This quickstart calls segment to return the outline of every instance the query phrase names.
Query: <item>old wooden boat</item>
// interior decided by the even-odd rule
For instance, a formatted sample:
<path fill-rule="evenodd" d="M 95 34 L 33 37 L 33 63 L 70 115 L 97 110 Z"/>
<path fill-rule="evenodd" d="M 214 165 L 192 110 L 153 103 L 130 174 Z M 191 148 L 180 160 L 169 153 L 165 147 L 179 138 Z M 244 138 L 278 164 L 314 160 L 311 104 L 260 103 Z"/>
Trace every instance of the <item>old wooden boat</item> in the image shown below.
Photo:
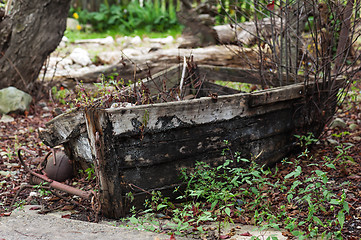
<path fill-rule="evenodd" d="M 70 158 L 82 163 L 96 161 L 99 170 L 100 196 L 102 211 L 105 216 L 112 218 L 118 218 L 126 215 L 131 205 L 140 205 L 151 190 L 161 190 L 166 195 L 174 190 L 174 186 L 179 185 L 179 173 L 181 168 L 192 168 L 196 161 L 204 161 L 216 166 L 223 160 L 221 153 L 226 146 L 224 140 L 227 140 L 231 149 L 240 153 L 243 157 L 250 158 L 257 156 L 256 161 L 263 164 L 273 164 L 285 157 L 295 146 L 294 134 L 312 131 L 317 135 L 324 126 L 324 122 L 314 114 L 315 108 L 306 103 L 307 95 L 313 94 L 314 84 L 294 83 L 279 87 L 275 86 L 265 90 L 247 93 L 215 84 L 213 80 L 244 82 L 258 85 L 262 84 L 253 72 L 234 68 L 199 66 L 197 70 L 198 86 L 184 87 L 183 95 L 192 95 L 189 100 L 165 102 L 168 95 L 158 96 L 159 103 L 111 108 L 92 107 L 63 114 L 52 120 L 41 134 L 43 141 L 50 146 L 63 144 Z M 155 94 L 161 85 L 170 90 L 173 86 L 179 86 L 179 80 L 182 76 L 182 68 L 176 66 L 143 82 L 151 94 Z M 135 199 L 132 203 L 127 196 L 130 191 Z M 274 86 L 281 83 L 275 81 Z"/>

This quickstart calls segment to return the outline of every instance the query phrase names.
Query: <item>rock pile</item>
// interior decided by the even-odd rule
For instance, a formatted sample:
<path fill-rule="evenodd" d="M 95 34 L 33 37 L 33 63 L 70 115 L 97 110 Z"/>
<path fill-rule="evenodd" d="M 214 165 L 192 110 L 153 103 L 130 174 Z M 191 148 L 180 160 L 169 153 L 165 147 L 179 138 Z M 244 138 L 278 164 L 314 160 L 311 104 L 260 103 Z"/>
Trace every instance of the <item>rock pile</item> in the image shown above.
<path fill-rule="evenodd" d="M 40 80 L 44 77 L 45 72 L 45 79 L 62 78 L 76 78 L 90 72 L 101 71 L 108 65 L 116 64 L 122 61 L 122 59 L 130 59 L 155 51 L 166 48 L 176 48 L 182 38 L 176 40 L 171 36 L 164 38 L 147 38 L 141 39 L 139 36 L 131 37 L 126 36 L 118 38 L 114 40 L 111 36 L 99 39 L 92 39 L 78 40 L 71 44 L 68 39 L 64 36 L 56 52 L 52 54 L 48 62 L 44 67 L 43 71 L 40 75 Z"/>

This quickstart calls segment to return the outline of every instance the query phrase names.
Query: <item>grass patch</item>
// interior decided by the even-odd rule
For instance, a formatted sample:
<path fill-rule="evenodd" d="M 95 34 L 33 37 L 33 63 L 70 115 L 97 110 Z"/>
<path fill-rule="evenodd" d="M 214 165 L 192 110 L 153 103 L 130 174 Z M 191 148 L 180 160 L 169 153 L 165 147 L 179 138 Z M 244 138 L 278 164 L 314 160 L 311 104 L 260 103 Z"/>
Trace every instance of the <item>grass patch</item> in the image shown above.
<path fill-rule="evenodd" d="M 152 38 L 164 38 L 168 36 L 172 36 L 172 37 L 176 38 L 180 36 L 182 32 L 182 27 L 178 27 L 176 28 L 170 29 L 164 32 L 148 32 L 145 30 L 136 30 L 133 32 L 129 34 L 125 33 L 122 33 L 116 30 L 108 30 L 103 32 L 83 31 L 76 31 L 66 30 L 64 34 L 69 40 L 71 42 L 75 42 L 75 40 L 86 39 L 106 38 L 108 36 L 112 36 L 115 40 L 115 38 L 125 36 L 129 36 L 133 37 L 135 36 L 139 36 L 143 38 L 147 37 Z"/>

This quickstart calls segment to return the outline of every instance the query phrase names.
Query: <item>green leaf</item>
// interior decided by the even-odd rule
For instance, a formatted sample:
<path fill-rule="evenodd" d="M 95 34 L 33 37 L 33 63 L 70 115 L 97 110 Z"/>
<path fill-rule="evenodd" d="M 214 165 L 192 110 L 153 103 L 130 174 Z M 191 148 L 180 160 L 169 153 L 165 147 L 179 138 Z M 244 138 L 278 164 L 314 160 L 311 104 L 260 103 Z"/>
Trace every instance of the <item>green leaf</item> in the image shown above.
<path fill-rule="evenodd" d="M 349 212 L 349 206 L 348 202 L 344 201 L 346 202 L 343 202 L 343 208 L 348 214 Z"/>
<path fill-rule="evenodd" d="M 289 223 L 287 226 L 283 227 L 286 229 L 290 229 L 288 230 L 293 231 L 295 227 L 295 226 L 294 222 Z"/>
<path fill-rule="evenodd" d="M 227 206 L 224 210 L 227 215 L 230 216 L 231 216 L 231 209 L 228 207 Z"/>
<path fill-rule="evenodd" d="M 213 210 L 217 204 L 218 202 L 218 200 L 215 200 L 211 205 L 211 210 Z"/>
<path fill-rule="evenodd" d="M 328 167 L 336 170 L 336 166 L 335 168 L 334 164 L 330 163 L 327 163 L 326 166 Z"/>
<path fill-rule="evenodd" d="M 304 221 L 302 221 L 297 224 L 300 226 L 301 226 L 305 224 L 307 222 Z"/>
<path fill-rule="evenodd" d="M 345 219 L 345 215 L 343 211 L 339 211 L 338 215 L 337 216 L 338 221 L 341 227 L 342 230 L 344 223 Z"/>
<path fill-rule="evenodd" d="M 129 220 L 132 224 L 137 225 L 139 221 L 138 220 L 135 216 L 133 216 L 129 218 Z"/>
<path fill-rule="evenodd" d="M 288 202 L 290 202 L 293 198 L 293 194 L 288 194 L 287 197 Z"/>
<path fill-rule="evenodd" d="M 325 173 L 325 172 L 319 170 L 315 170 L 316 175 L 320 177 L 321 177 L 326 174 Z"/>
<path fill-rule="evenodd" d="M 285 178 L 286 179 L 293 177 L 295 178 L 299 176 L 302 172 L 302 169 L 299 165 L 294 171 L 286 175 Z"/>
<path fill-rule="evenodd" d="M 158 211 L 168 206 L 168 205 L 163 204 L 159 204 L 157 207 L 157 211 Z"/>
<path fill-rule="evenodd" d="M 303 236 L 304 232 L 296 230 L 297 231 L 291 231 L 292 235 L 296 237 L 300 237 Z"/>
<path fill-rule="evenodd" d="M 340 205 L 340 201 L 337 199 L 331 199 L 330 202 L 330 204 L 339 205 Z"/>
<path fill-rule="evenodd" d="M 313 216 L 313 221 L 317 224 L 321 226 L 323 226 L 324 225 L 322 221 L 316 216 Z"/>

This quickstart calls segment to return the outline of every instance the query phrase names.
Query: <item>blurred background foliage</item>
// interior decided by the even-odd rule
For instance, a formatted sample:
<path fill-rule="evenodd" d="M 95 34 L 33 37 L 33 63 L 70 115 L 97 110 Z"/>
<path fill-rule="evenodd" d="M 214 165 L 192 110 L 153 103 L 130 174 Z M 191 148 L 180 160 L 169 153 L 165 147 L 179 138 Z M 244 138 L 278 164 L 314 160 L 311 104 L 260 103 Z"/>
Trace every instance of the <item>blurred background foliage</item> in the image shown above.
<path fill-rule="evenodd" d="M 82 27 L 82 31 L 86 31 L 86 29 L 97 32 L 116 31 L 120 34 L 130 35 L 135 31 L 140 31 L 145 33 L 175 31 L 180 33 L 182 27 L 178 21 L 176 13 L 181 9 L 181 0 L 73 0 L 71 10 L 70 8 L 69 17 L 74 17 L 74 13 L 77 13 L 78 20 Z M 266 6 L 269 2 L 266 0 L 257 1 L 256 6 L 254 0 L 189 0 L 194 7 L 204 4 L 209 4 L 215 8 L 218 14 L 215 17 L 216 24 L 222 24 L 229 23 L 229 18 L 236 19 L 239 23 L 250 20 L 256 16 L 263 17 L 267 15 Z"/>

